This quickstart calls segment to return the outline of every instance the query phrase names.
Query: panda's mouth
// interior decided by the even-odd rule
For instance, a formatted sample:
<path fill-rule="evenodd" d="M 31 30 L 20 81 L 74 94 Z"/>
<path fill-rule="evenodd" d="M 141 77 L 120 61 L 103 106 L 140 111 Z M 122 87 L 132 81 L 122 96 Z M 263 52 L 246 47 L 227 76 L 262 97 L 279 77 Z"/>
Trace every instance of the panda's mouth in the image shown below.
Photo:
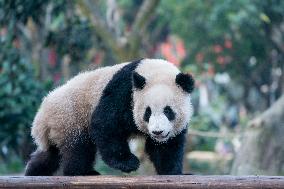
<path fill-rule="evenodd" d="M 162 140 L 167 139 L 170 133 L 169 131 L 166 135 L 152 136 L 157 140 Z"/>

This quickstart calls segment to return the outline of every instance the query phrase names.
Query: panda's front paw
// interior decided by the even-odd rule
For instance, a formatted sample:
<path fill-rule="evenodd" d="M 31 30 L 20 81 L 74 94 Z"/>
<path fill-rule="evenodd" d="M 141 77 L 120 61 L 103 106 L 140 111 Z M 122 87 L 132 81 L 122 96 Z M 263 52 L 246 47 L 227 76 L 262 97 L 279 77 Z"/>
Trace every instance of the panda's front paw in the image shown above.
<path fill-rule="evenodd" d="M 139 167 L 140 163 L 138 159 L 135 155 L 131 154 L 131 156 L 128 156 L 130 157 L 124 160 L 113 160 L 110 165 L 111 167 L 121 170 L 123 172 L 129 173 L 129 172 L 137 170 Z"/>
<path fill-rule="evenodd" d="M 131 155 L 127 160 L 123 161 L 122 160 L 119 164 L 118 162 L 118 166 L 120 167 L 119 169 L 123 172 L 129 173 L 130 172 L 137 170 L 139 167 L 140 163 L 138 159 L 135 155 Z"/>

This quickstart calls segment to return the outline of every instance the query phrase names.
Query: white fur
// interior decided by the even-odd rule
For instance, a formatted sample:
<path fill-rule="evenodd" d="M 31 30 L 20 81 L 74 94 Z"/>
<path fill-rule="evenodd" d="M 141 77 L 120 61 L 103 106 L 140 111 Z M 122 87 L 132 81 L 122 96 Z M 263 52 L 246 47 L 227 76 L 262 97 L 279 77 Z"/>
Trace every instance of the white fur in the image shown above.
<path fill-rule="evenodd" d="M 103 90 L 114 74 L 124 66 L 128 63 L 126 63 L 113 66 L 106 67 L 91 71 L 84 72 L 79 74 L 70 80 L 65 84 L 51 91 L 44 99 L 34 119 L 32 129 L 32 135 L 40 150 L 47 150 L 51 142 L 59 147 L 65 144 L 68 138 L 72 137 L 76 140 L 77 135 L 89 126 L 91 114 L 97 105 L 101 97 Z"/>
<path fill-rule="evenodd" d="M 184 91 L 176 84 L 175 80 L 176 76 L 180 71 L 172 64 L 164 60 L 156 59 L 144 59 L 141 64 L 137 67 L 136 72 L 146 78 L 146 83 L 145 87 L 141 90 L 133 90 L 133 109 L 134 119 L 136 124 L 141 131 L 152 136 L 151 133 L 155 127 L 163 128 L 163 133 L 169 131 L 170 133 L 168 137 L 164 139 L 155 138 L 158 142 L 162 142 L 180 133 L 184 129 L 186 128 L 192 115 L 193 111 L 190 98 L 190 94 Z M 165 119 L 166 117 L 163 112 L 165 106 L 169 105 L 176 114 L 175 120 L 166 122 Z M 150 118 L 149 123 L 145 122 L 143 118 L 147 105 L 151 108 L 152 113 Z"/>
<path fill-rule="evenodd" d="M 156 140 L 160 142 L 166 141 L 171 135 L 173 132 L 173 125 L 167 118 L 164 114 L 161 114 L 157 115 L 152 115 L 149 120 L 148 126 L 148 130 L 151 137 Z M 153 131 L 162 131 L 162 133 L 158 136 L 157 137 L 154 133 L 153 135 Z"/>
<path fill-rule="evenodd" d="M 103 89 L 112 78 L 115 73 L 129 63 L 125 63 L 109 67 L 106 67 L 92 71 L 85 72 L 78 75 L 70 80 L 65 84 L 55 89 L 45 97 L 34 119 L 32 129 L 32 135 L 40 150 L 47 150 L 51 143 L 57 145 L 60 149 L 61 145 L 65 145 L 68 138 L 73 137 L 76 141 L 76 136 L 90 125 L 91 114 L 96 107 L 101 97 Z M 177 86 L 175 82 L 175 77 L 180 71 L 173 65 L 164 60 L 144 59 L 136 69 L 137 72 L 146 78 L 146 86 L 142 91 L 134 90 L 133 95 L 133 111 L 135 123 L 141 131 L 148 134 L 148 130 L 157 127 L 161 128 L 165 131 L 170 130 L 170 137 L 175 135 L 185 128 L 192 114 L 192 107 L 190 101 L 190 95 Z M 165 117 L 161 116 L 163 108 L 166 104 L 172 107 L 176 113 L 176 119 L 169 123 L 165 121 Z M 149 104 L 155 116 L 151 118 L 151 124 L 146 123 L 143 119 L 145 109 Z M 169 125 L 173 125 L 171 130 Z"/>

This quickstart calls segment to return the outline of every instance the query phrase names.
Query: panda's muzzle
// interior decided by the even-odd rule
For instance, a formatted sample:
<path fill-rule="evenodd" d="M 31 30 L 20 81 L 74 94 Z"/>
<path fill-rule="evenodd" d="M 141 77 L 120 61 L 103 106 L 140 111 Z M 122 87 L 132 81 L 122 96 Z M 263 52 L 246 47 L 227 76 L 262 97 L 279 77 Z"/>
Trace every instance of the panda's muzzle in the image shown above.
<path fill-rule="evenodd" d="M 170 132 L 169 131 L 166 135 L 162 135 L 163 131 L 154 131 L 151 133 L 153 133 L 155 138 L 162 139 L 167 138 L 169 136 Z"/>
<path fill-rule="evenodd" d="M 166 141 L 169 137 L 172 130 L 172 124 L 164 114 L 159 114 L 161 115 L 152 115 L 149 120 L 148 127 L 149 134 L 150 134 L 152 138 L 158 141 Z"/>

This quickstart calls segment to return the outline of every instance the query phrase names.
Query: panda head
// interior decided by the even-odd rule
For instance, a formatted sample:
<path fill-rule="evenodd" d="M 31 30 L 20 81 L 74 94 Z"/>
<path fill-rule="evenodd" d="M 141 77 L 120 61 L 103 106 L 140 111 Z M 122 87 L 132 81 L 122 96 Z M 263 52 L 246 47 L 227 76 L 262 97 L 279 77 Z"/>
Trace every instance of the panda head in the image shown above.
<path fill-rule="evenodd" d="M 170 138 L 178 134 L 187 127 L 187 125 L 193 112 L 190 98 L 190 94 L 194 87 L 194 81 L 191 75 L 182 73 L 172 64 L 166 61 L 157 59 L 143 59 L 132 75 L 133 87 L 133 112 L 134 120 L 139 130 L 145 133 L 158 142 L 165 142 Z"/>

